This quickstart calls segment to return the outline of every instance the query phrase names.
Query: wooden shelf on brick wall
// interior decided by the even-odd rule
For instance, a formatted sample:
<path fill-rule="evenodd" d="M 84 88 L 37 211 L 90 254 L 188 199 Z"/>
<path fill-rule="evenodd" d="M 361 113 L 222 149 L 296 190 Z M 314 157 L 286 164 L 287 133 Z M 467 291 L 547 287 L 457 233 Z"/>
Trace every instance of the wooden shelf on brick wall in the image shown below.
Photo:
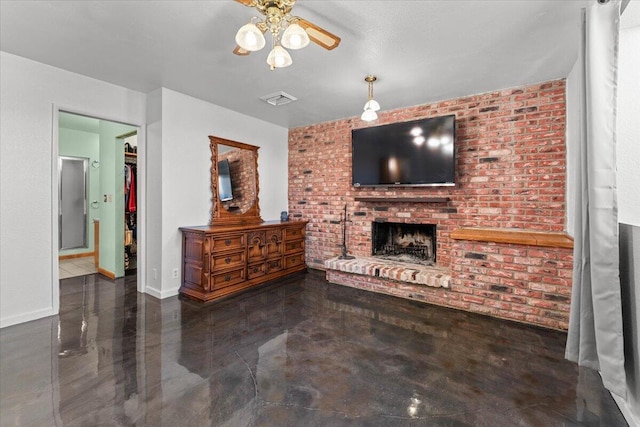
<path fill-rule="evenodd" d="M 353 200 L 361 202 L 371 202 L 394 203 L 446 203 L 450 201 L 450 197 L 369 197 L 364 196 L 360 197 L 355 197 Z"/>
<path fill-rule="evenodd" d="M 563 232 L 554 232 L 534 231 L 511 229 L 487 228 L 458 228 L 451 233 L 450 238 L 458 240 L 467 240 L 489 242 L 517 244 L 548 247 L 573 248 L 573 239 L 567 234 Z"/>

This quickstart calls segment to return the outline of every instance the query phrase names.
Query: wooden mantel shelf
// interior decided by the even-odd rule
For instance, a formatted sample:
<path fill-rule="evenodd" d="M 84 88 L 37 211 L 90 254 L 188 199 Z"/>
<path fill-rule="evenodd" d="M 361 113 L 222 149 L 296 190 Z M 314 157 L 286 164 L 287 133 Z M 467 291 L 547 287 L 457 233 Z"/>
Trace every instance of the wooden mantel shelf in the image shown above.
<path fill-rule="evenodd" d="M 458 228 L 450 234 L 451 239 L 516 244 L 549 247 L 573 248 L 573 239 L 567 234 L 563 232 L 550 232 L 513 229 L 485 228 Z"/>
<path fill-rule="evenodd" d="M 363 202 L 371 202 L 394 203 L 446 203 L 450 201 L 450 197 L 377 197 L 357 196 L 353 199 L 356 201 Z"/>

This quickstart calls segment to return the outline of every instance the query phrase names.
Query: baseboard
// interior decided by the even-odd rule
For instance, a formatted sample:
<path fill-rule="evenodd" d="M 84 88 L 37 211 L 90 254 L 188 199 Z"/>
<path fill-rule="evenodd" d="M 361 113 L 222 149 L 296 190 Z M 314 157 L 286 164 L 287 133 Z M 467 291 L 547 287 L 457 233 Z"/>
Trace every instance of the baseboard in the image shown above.
<path fill-rule="evenodd" d="M 635 414 L 632 409 L 628 402 L 619 396 L 614 393 L 610 393 L 623 415 L 630 427 L 640 427 L 640 414 Z"/>
<path fill-rule="evenodd" d="M 96 252 L 89 252 L 85 253 L 72 254 L 64 255 L 60 255 L 59 258 L 60 261 L 64 260 L 80 258 L 89 257 L 94 257 L 95 253 Z"/>
<path fill-rule="evenodd" d="M 18 324 L 27 322 L 47 317 L 54 315 L 53 309 L 50 307 L 48 308 L 34 311 L 4 318 L 0 318 L 0 328 L 3 328 Z"/>
<path fill-rule="evenodd" d="M 170 290 L 161 291 L 157 289 L 147 286 L 145 289 L 145 293 L 146 293 L 154 297 L 159 299 L 163 299 L 178 295 L 179 292 L 179 288 L 170 289 Z"/>
<path fill-rule="evenodd" d="M 116 277 L 115 273 L 112 272 L 99 267 L 98 268 L 98 273 L 99 273 L 111 279 L 115 279 Z"/>

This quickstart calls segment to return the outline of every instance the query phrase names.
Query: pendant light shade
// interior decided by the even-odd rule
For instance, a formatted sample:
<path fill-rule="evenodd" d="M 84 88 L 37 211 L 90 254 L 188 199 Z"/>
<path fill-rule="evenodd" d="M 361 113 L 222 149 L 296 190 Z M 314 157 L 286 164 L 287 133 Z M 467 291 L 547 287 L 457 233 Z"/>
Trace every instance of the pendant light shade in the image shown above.
<path fill-rule="evenodd" d="M 272 69 L 277 68 L 281 68 L 289 66 L 292 64 L 292 59 L 290 55 L 282 46 L 276 45 L 271 51 L 268 56 L 267 62 L 271 67 Z"/>
<path fill-rule="evenodd" d="M 373 121 L 377 119 L 378 118 L 377 114 L 374 110 L 370 109 L 365 109 L 361 116 L 361 120 L 369 122 L 369 121 Z"/>
<path fill-rule="evenodd" d="M 378 111 L 380 110 L 380 106 L 378 102 L 372 99 L 368 101 L 367 102 L 364 107 L 364 110 L 370 109 L 374 111 Z"/>
<path fill-rule="evenodd" d="M 261 49 L 265 46 L 266 42 L 263 34 L 254 23 L 248 23 L 240 28 L 237 33 L 235 39 L 237 44 L 243 49 L 250 51 L 257 51 Z"/>
<path fill-rule="evenodd" d="M 300 49 L 305 47 L 309 44 L 310 40 L 305 30 L 301 26 L 296 23 L 292 23 L 287 27 L 282 36 L 281 42 L 282 46 L 288 49 Z"/>

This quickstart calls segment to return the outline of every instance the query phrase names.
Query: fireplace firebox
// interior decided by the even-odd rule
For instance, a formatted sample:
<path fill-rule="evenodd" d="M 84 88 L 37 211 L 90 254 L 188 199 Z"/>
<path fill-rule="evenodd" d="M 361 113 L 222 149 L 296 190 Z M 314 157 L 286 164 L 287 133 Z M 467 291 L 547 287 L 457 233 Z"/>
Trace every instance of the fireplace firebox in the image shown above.
<path fill-rule="evenodd" d="M 436 224 L 415 224 L 384 222 L 372 222 L 372 256 L 402 262 L 406 262 L 425 265 L 434 265 L 436 261 Z"/>

